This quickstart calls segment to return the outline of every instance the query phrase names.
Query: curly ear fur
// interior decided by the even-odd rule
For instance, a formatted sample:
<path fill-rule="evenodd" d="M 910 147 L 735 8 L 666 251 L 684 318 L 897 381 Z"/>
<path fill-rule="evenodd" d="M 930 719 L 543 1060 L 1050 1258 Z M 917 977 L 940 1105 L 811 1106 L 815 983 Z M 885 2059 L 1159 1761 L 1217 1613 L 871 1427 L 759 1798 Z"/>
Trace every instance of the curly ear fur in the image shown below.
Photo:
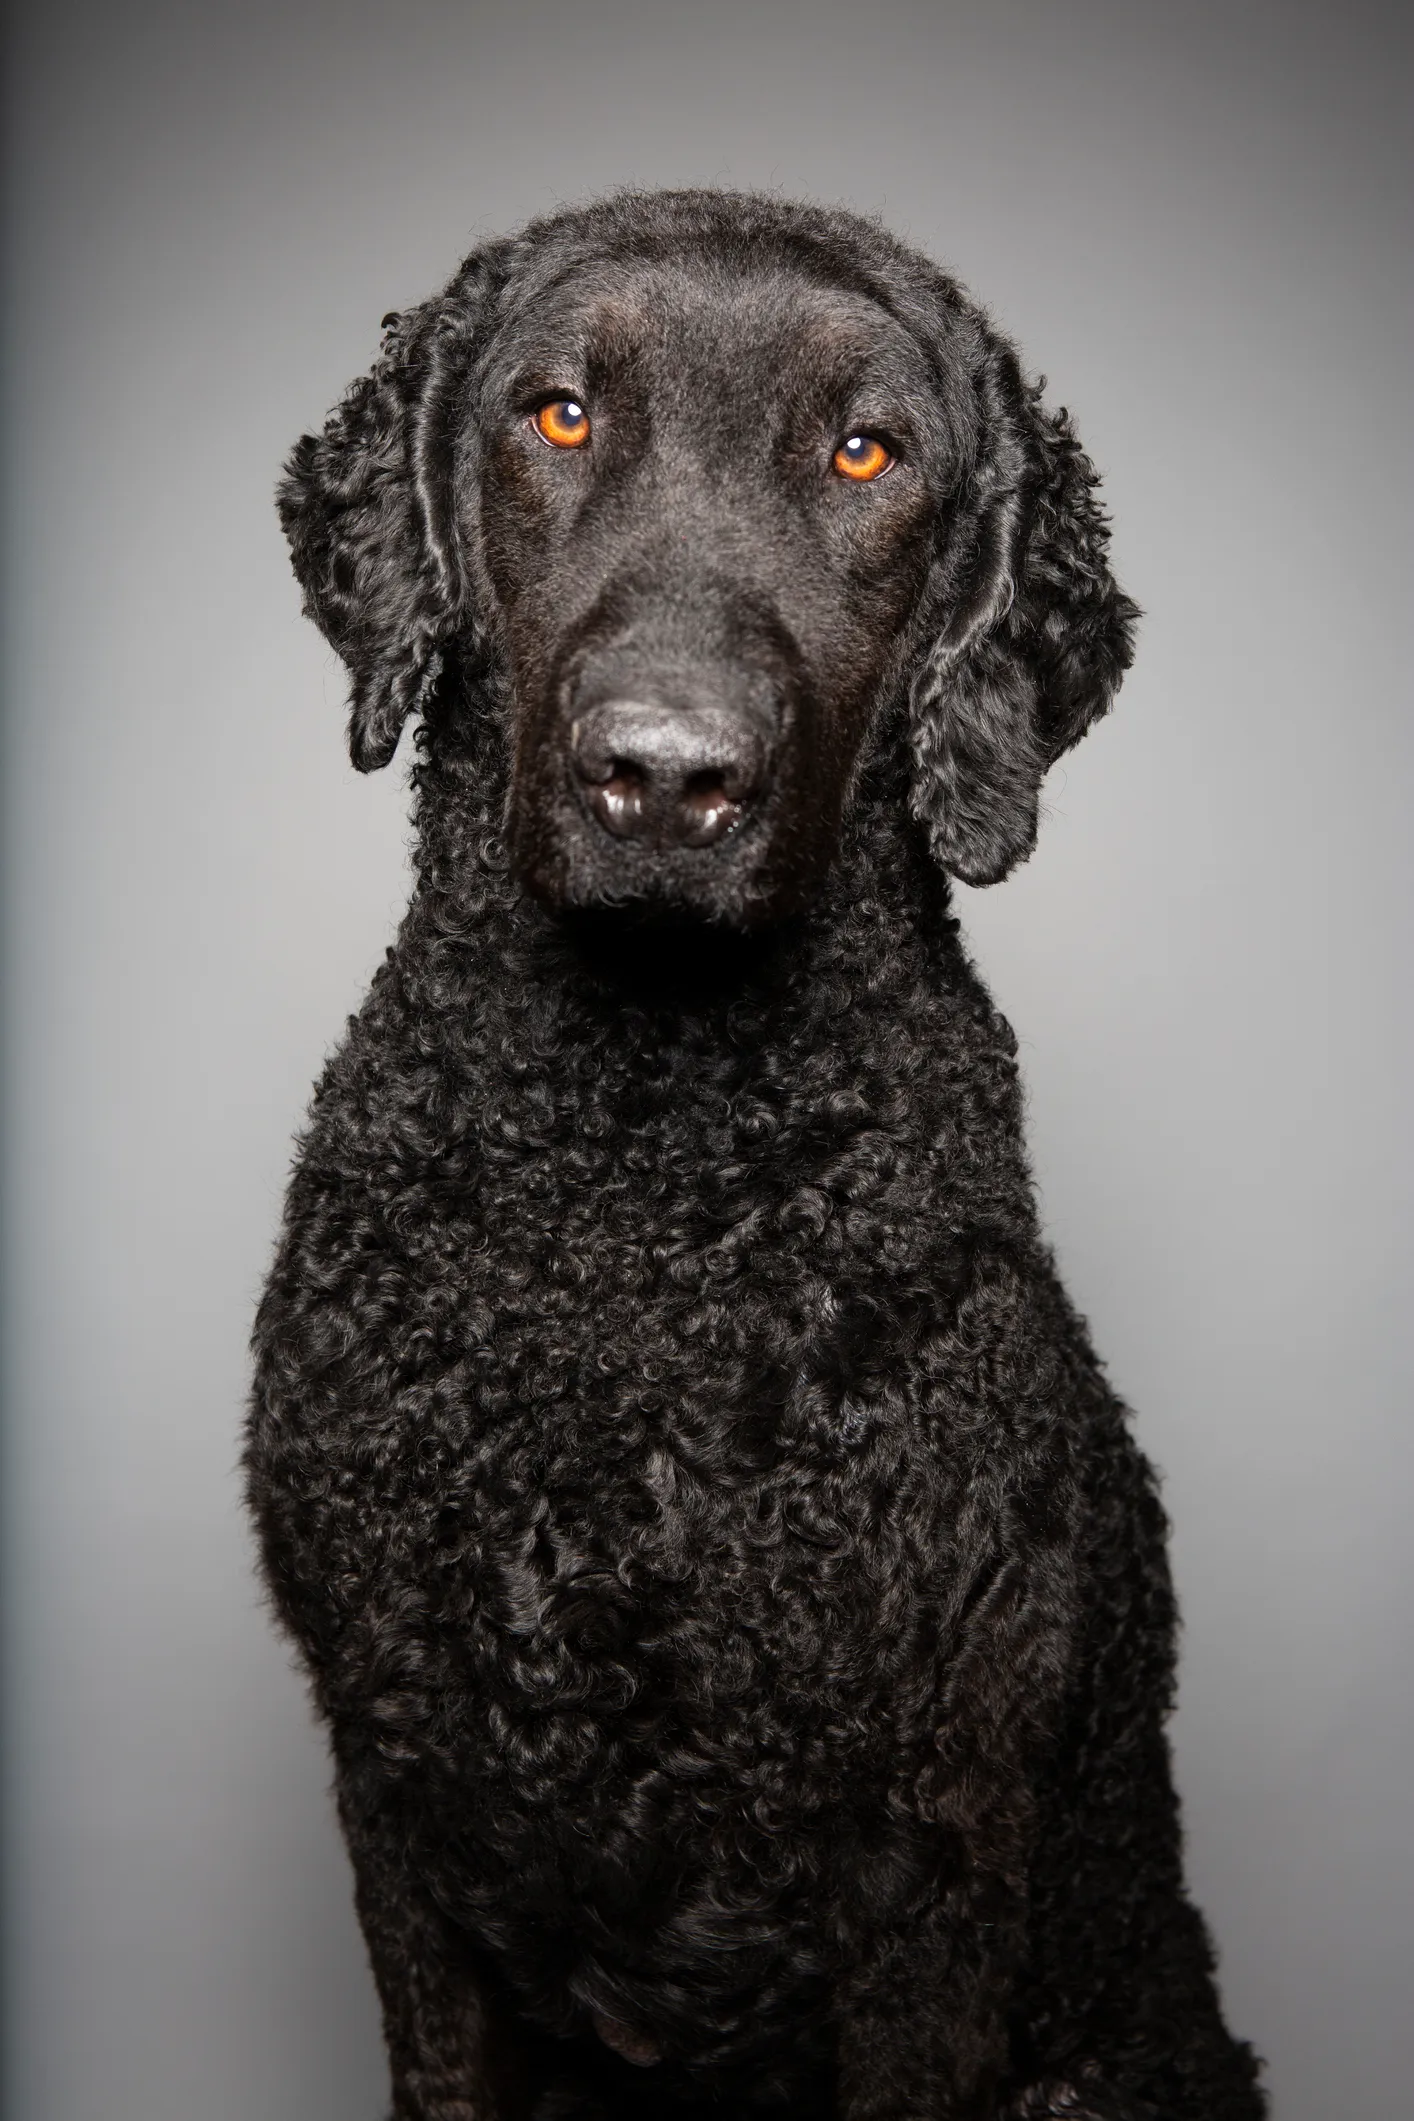
<path fill-rule="evenodd" d="M 1108 522 L 1095 497 L 1097 473 L 1074 435 L 1067 412 L 1051 413 L 1023 381 L 1013 348 L 988 331 L 977 386 L 982 437 L 968 490 L 939 555 L 935 593 L 948 616 L 925 656 L 912 688 L 913 806 L 942 865 L 969 884 L 998 882 L 1035 847 L 1041 781 L 1049 767 L 1108 707 L 1132 655 L 1132 630 L 1139 611 L 1115 584 L 1107 565 Z"/>
<path fill-rule="evenodd" d="M 386 320 L 384 346 L 372 372 L 351 386 L 320 433 L 303 436 L 292 453 L 276 497 L 306 609 L 350 671 L 349 746 L 354 765 L 365 773 L 392 760 L 404 722 L 423 703 L 441 672 L 443 646 L 464 621 L 465 579 L 450 496 L 450 412 L 467 365 L 478 321 L 475 261 L 470 261 L 443 299 Z"/>

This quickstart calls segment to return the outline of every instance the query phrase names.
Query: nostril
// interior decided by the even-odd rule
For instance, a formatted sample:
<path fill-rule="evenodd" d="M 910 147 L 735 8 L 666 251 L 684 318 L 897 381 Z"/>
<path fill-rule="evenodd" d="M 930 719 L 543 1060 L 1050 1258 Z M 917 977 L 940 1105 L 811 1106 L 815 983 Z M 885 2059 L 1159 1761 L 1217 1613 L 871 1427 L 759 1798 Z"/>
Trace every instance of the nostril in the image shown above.
<path fill-rule="evenodd" d="M 589 806 L 601 823 L 624 840 L 631 840 L 649 824 L 649 783 L 629 759 L 613 759 L 602 781 L 592 777 L 589 783 Z"/>
<path fill-rule="evenodd" d="M 633 762 L 612 758 L 602 770 L 577 762 L 590 810 L 610 832 L 621 837 L 640 836 L 649 826 L 649 786 L 647 778 Z"/>
<path fill-rule="evenodd" d="M 679 830 L 677 836 L 684 845 L 705 846 L 719 839 L 739 821 L 743 810 L 742 792 L 731 793 L 726 776 L 719 772 L 703 771 L 689 777 L 679 803 Z"/>

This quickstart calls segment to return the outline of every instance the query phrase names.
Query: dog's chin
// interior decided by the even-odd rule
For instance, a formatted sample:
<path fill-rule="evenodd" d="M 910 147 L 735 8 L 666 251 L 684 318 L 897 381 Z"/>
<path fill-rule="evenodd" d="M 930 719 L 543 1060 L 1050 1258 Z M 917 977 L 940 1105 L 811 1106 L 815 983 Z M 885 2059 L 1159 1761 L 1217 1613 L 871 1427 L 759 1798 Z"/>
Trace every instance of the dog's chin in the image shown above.
<path fill-rule="evenodd" d="M 710 929 L 751 935 L 779 924 L 799 909 L 813 880 L 782 873 L 772 861 L 772 835 L 753 820 L 712 846 L 700 848 L 658 848 L 616 838 L 587 820 L 573 815 L 552 820 L 547 830 L 530 824 L 512 833 L 512 866 L 523 888 L 548 909 L 578 922 L 588 918 L 597 926 L 620 925 L 626 931 Z"/>

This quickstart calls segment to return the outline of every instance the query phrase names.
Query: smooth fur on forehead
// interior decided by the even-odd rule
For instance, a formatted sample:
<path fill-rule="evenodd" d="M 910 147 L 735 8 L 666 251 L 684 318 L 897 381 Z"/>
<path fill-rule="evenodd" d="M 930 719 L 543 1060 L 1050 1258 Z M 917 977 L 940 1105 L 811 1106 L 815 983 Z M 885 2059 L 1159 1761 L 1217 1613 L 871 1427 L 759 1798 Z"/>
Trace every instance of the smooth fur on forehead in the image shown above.
<path fill-rule="evenodd" d="M 518 321 L 571 277 L 589 294 L 597 288 L 593 267 L 636 261 L 680 265 L 695 252 L 743 274 L 784 268 L 825 288 L 856 294 L 877 305 L 909 333 L 929 361 L 940 402 L 961 444 L 971 439 L 973 398 L 967 382 L 984 360 L 982 319 L 960 285 L 922 254 L 901 243 L 878 221 L 844 210 L 785 201 L 763 193 L 682 190 L 647 194 L 626 192 L 530 222 L 518 235 L 493 242 L 471 255 L 447 285 L 442 299 L 491 296 L 503 324 Z M 599 286 L 608 293 L 612 277 L 606 272 Z M 952 358 L 936 358 L 943 345 Z"/>
<path fill-rule="evenodd" d="M 952 304 L 963 298 L 959 285 L 923 255 L 903 244 L 878 221 L 845 210 L 787 201 L 762 193 L 684 190 L 649 193 L 624 192 L 532 221 L 515 236 L 494 241 L 466 262 L 483 265 L 501 285 L 514 276 L 529 299 L 547 290 L 571 263 L 626 257 L 676 259 L 695 249 L 713 253 L 745 268 L 787 262 L 830 285 L 849 288 L 892 306 L 913 307 L 922 288 Z"/>

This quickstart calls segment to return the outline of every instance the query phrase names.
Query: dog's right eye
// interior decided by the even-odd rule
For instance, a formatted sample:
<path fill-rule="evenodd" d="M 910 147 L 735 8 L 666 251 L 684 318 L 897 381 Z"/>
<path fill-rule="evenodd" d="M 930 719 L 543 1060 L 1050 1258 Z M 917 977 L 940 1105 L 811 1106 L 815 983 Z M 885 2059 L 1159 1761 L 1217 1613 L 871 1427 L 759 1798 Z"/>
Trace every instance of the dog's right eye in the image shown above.
<path fill-rule="evenodd" d="M 558 448 L 571 449 L 581 448 L 590 438 L 591 426 L 588 414 L 579 402 L 570 397 L 550 402 L 533 415 L 531 424 L 544 441 Z"/>
<path fill-rule="evenodd" d="M 893 468 L 896 459 L 877 437 L 866 434 L 854 434 L 843 441 L 833 454 L 832 468 L 839 475 L 855 482 L 872 482 Z"/>

